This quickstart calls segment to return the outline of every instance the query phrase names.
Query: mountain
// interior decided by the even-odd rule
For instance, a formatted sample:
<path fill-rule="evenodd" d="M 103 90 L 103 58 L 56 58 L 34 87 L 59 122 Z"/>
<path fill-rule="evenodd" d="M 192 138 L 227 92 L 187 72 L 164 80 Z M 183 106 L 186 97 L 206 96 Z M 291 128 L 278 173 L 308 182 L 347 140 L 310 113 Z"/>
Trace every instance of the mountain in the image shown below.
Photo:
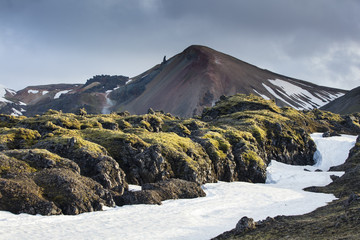
<path fill-rule="evenodd" d="M 329 111 L 340 114 L 349 114 L 357 112 L 360 112 L 360 87 L 358 87 L 351 90 L 351 91 L 347 93 L 343 96 L 327 104 L 320 108 L 323 110 Z"/>
<path fill-rule="evenodd" d="M 204 108 L 213 106 L 223 95 L 228 96 L 238 93 L 247 94 L 254 94 L 262 97 L 267 100 L 272 98 L 279 107 L 289 106 L 299 109 L 309 109 L 318 108 L 343 95 L 348 91 L 321 86 L 304 81 L 288 77 L 262 69 L 225 54 L 204 46 L 193 45 L 168 60 L 164 57 L 163 62 L 135 77 L 131 78 L 120 76 L 99 75 L 90 79 L 84 84 L 64 84 L 37 86 L 28 87 L 18 92 L 11 100 L 27 104 L 25 114 L 30 116 L 43 113 L 49 109 L 60 110 L 67 112 L 76 112 L 81 108 L 85 108 L 87 112 L 92 114 L 126 111 L 136 114 L 145 114 L 149 108 L 160 110 L 184 117 L 202 114 Z"/>
<path fill-rule="evenodd" d="M 84 84 L 59 84 L 36 86 L 31 86 L 17 92 L 13 98 L 26 104 L 27 104 L 26 111 L 26 115 L 33 116 L 31 115 L 40 114 L 47 111 L 48 109 L 59 110 L 66 112 L 76 112 L 81 108 L 86 108 L 89 113 L 110 113 L 110 110 L 107 110 L 107 106 L 111 106 L 111 101 L 107 97 L 108 93 L 107 91 L 115 89 L 120 86 L 125 85 L 129 78 L 128 77 L 120 76 L 98 75 L 90 79 Z"/>
<path fill-rule="evenodd" d="M 15 99 L 24 103 L 27 105 L 34 105 L 39 103 L 44 102 L 50 101 L 54 99 L 57 99 L 63 94 L 71 93 L 75 91 L 83 85 L 81 84 L 49 84 L 51 85 L 29 86 L 17 92 L 16 93 L 13 97 L 13 99 Z"/>
<path fill-rule="evenodd" d="M 13 90 L 0 85 L 0 113 L 4 113 L 6 114 L 20 116 L 18 115 L 23 115 L 23 113 L 27 110 L 24 110 L 24 106 L 27 105 L 19 101 L 12 101 L 13 96 L 16 95 L 16 91 Z"/>
<path fill-rule="evenodd" d="M 204 107 L 212 106 L 223 95 L 232 95 L 239 93 L 260 95 L 265 99 L 273 99 L 280 106 L 291 106 L 297 109 L 308 109 L 317 108 L 341 96 L 348 91 L 325 87 L 281 75 L 265 70 L 204 46 L 190 46 L 179 54 L 136 77 L 127 85 L 111 93 L 110 98 L 117 101 L 118 109 L 125 110 L 138 114 L 145 113 L 149 107 L 182 116 L 200 115 Z"/>

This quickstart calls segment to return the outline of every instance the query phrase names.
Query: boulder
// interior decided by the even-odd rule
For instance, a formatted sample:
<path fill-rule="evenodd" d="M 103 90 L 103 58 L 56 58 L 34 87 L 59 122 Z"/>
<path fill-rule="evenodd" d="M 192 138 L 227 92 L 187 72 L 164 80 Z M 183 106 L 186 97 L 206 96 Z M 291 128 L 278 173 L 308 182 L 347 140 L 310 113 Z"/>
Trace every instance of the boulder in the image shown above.
<path fill-rule="evenodd" d="M 75 162 L 80 168 L 81 175 L 91 178 L 100 183 L 104 188 L 113 190 L 122 194 L 128 187 L 127 183 L 125 180 L 125 174 L 116 161 L 111 157 L 107 155 L 107 151 L 99 145 L 76 137 L 70 138 L 61 138 L 57 140 L 41 141 L 35 147 L 46 149 L 61 156 L 69 159 Z"/>
<path fill-rule="evenodd" d="M 235 230 L 235 231 L 237 234 L 242 233 L 246 231 L 252 230 L 256 228 L 256 225 L 253 219 L 245 216 L 246 217 L 241 218 L 236 225 Z"/>
<path fill-rule="evenodd" d="M 127 205 L 142 204 L 156 204 L 161 205 L 162 198 L 161 197 L 157 191 L 147 190 L 143 190 L 139 191 L 126 191 L 123 195 L 115 197 L 114 199 L 116 203 L 116 205 L 121 206 Z"/>
<path fill-rule="evenodd" d="M 158 145 L 153 145 L 141 151 L 134 149 L 129 145 L 124 146 L 131 151 L 125 151 L 128 153 L 128 157 L 123 156 L 124 162 L 128 169 L 128 179 L 133 183 L 138 184 L 142 184 L 152 182 L 160 181 L 170 177 L 170 173 L 168 170 L 168 164 L 164 158 L 161 153 L 161 147 Z"/>
<path fill-rule="evenodd" d="M 67 168 L 72 170 L 80 174 L 80 169 L 78 165 L 74 162 L 68 159 L 63 158 L 44 149 L 18 149 L 16 150 L 9 150 L 1 152 L 6 155 L 20 160 L 25 162 L 35 169 L 58 168 Z"/>
<path fill-rule="evenodd" d="M 35 184 L 33 180 L 28 178 L 8 179 L 0 178 L 0 211 L 9 211 L 15 214 L 26 213 L 36 215 L 34 214 L 49 215 L 57 215 L 62 213 L 62 210 L 51 201 L 45 199 L 42 195 L 40 187 Z"/>
<path fill-rule="evenodd" d="M 17 213 L 23 213 L 49 215 L 60 214 L 77 214 L 85 212 L 101 210 L 103 205 L 111 207 L 115 205 L 112 196 L 111 192 L 94 180 L 80 175 L 80 169 L 78 165 L 68 159 L 63 158 L 44 149 L 25 149 L 21 150 L 9 150 L 0 152 L 0 209 Z"/>
<path fill-rule="evenodd" d="M 180 179 L 169 179 L 160 182 L 154 183 L 149 183 L 142 185 L 142 190 L 150 190 L 157 191 L 161 197 L 163 201 L 169 199 L 184 199 L 201 197 L 205 197 L 206 195 L 205 193 L 199 184 Z"/>
<path fill-rule="evenodd" d="M 103 205 L 111 207 L 115 206 L 112 196 L 109 191 L 103 188 L 100 184 L 89 178 L 81 176 L 81 175 L 67 169 L 46 169 L 35 174 L 34 178 L 34 182 L 43 189 L 46 198 L 55 203 L 61 209 L 63 214 L 72 215 L 79 214 L 85 212 L 97 211 L 102 210 Z"/>
<path fill-rule="evenodd" d="M 162 181 L 155 183 L 148 183 L 143 185 L 141 191 L 129 191 L 125 192 L 122 196 L 115 197 L 116 204 L 121 206 L 125 205 L 138 204 L 161 204 L 161 202 L 170 199 L 184 199 L 202 197 L 206 196 L 205 192 L 202 190 L 201 186 L 196 183 L 184 180 L 178 179 L 170 179 Z"/>

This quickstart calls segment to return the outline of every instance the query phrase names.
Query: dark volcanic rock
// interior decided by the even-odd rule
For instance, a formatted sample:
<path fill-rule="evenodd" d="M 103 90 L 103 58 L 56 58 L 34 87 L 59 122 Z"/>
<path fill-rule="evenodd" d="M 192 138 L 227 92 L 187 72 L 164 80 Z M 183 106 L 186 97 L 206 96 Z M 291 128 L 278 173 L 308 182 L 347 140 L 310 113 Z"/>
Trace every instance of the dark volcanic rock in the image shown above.
<path fill-rule="evenodd" d="M 236 225 L 235 229 L 236 233 L 241 233 L 250 230 L 255 229 L 256 227 L 254 220 L 245 216 L 246 217 L 241 218 L 237 224 Z"/>
<path fill-rule="evenodd" d="M 16 214 L 25 213 L 31 214 L 52 215 L 62 214 L 62 210 L 51 201 L 47 200 L 41 195 L 41 191 L 40 187 L 35 184 L 33 180 L 25 178 L 21 179 L 8 179 L 0 178 L 0 210 L 5 211 L 9 211 Z"/>
<path fill-rule="evenodd" d="M 218 180 L 223 181 L 227 181 L 229 182 L 237 180 L 235 170 L 236 172 L 236 164 L 233 153 L 231 151 L 227 151 L 226 158 L 222 158 L 217 154 L 217 150 L 215 146 L 212 144 L 210 140 L 206 139 L 196 138 L 194 140 L 200 143 L 203 147 L 211 160 Z"/>
<path fill-rule="evenodd" d="M 122 194 L 125 189 L 127 189 L 127 184 L 125 180 L 125 174 L 119 166 L 119 165 L 112 157 L 108 156 L 106 150 L 102 147 L 92 143 L 73 137 L 74 138 L 63 139 L 59 142 L 53 141 L 42 141 L 35 146 L 39 148 L 44 148 L 59 155 L 70 159 L 79 165 L 82 175 L 90 177 L 101 184 L 104 188 L 113 190 Z M 95 149 L 92 151 L 88 149 Z"/>
<path fill-rule="evenodd" d="M 162 198 L 161 197 L 157 191 L 147 190 L 144 190 L 140 191 L 127 191 L 122 195 L 114 198 L 116 205 L 121 206 L 127 205 L 142 204 L 156 204 L 161 205 Z"/>
<path fill-rule="evenodd" d="M 194 198 L 207 196 L 198 183 L 191 182 L 179 179 L 168 179 L 170 180 L 161 181 L 156 183 L 152 183 L 144 184 L 141 191 L 129 191 L 125 192 L 122 196 L 115 198 L 116 204 L 122 206 L 122 205 L 139 204 L 161 204 L 161 201 L 172 199 Z"/>
<path fill-rule="evenodd" d="M 206 195 L 205 193 L 202 189 L 197 183 L 187 181 L 180 179 L 171 179 L 167 180 L 155 183 L 149 183 L 142 185 L 142 190 L 153 190 L 159 192 L 159 193 L 163 200 L 172 199 L 194 198 L 207 196 Z"/>
<path fill-rule="evenodd" d="M 112 196 L 109 191 L 105 189 L 98 183 L 88 178 L 82 176 L 70 170 L 62 169 L 46 169 L 34 175 L 34 180 L 39 186 L 43 188 L 47 199 L 52 201 L 61 208 L 63 213 L 71 215 L 78 214 L 84 212 L 88 212 L 102 210 L 102 206 L 115 206 Z"/>
<path fill-rule="evenodd" d="M 80 174 L 80 169 L 78 165 L 74 162 L 70 160 L 63 158 L 62 159 L 58 156 L 47 151 L 42 149 L 24 149 L 22 150 L 11 150 L 3 151 L 2 153 L 10 157 L 13 157 L 27 163 L 32 167 L 36 169 L 55 168 L 67 168 L 72 170 Z"/>
<path fill-rule="evenodd" d="M 98 183 L 91 179 L 80 175 L 80 169 L 77 164 L 69 160 L 60 157 L 43 149 L 14 150 L 4 151 L 0 153 L 0 192 L 2 197 L 0 199 L 0 209 L 17 213 L 23 213 L 49 215 L 56 214 L 77 214 L 92 211 L 101 210 L 103 206 L 114 206 L 114 202 L 112 196 L 108 190 L 104 188 Z"/>
<path fill-rule="evenodd" d="M 167 164 L 164 158 L 161 153 L 161 147 L 157 145 L 154 145 L 141 152 L 137 153 L 135 157 L 133 162 L 131 174 L 137 179 L 141 180 L 140 184 L 162 180 L 170 175 L 167 170 Z"/>

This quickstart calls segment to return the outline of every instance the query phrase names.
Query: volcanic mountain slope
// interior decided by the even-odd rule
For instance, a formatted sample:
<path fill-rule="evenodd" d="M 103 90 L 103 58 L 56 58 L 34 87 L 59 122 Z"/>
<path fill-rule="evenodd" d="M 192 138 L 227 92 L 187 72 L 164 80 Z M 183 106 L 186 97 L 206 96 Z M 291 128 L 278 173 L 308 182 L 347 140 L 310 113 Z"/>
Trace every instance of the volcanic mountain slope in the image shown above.
<path fill-rule="evenodd" d="M 13 99 L 24 102 L 26 105 L 26 115 L 31 116 L 36 114 L 40 114 L 47 111 L 48 109 L 61 110 L 65 112 L 76 112 L 81 108 L 86 108 L 89 113 L 110 113 L 107 107 L 112 105 L 111 100 L 107 98 L 108 92 L 123 85 L 128 81 L 128 77 L 103 75 L 98 75 L 90 79 L 84 84 L 60 84 L 36 86 L 31 86 L 17 92 Z"/>
<path fill-rule="evenodd" d="M 252 93 L 261 96 L 266 99 L 273 99 L 280 106 L 289 106 L 299 109 L 307 109 L 318 108 L 344 94 L 348 91 L 320 86 L 304 81 L 291 78 L 265 70 L 204 46 L 190 46 L 179 54 L 136 77 L 127 85 L 111 93 L 109 97 L 117 102 L 118 110 L 128 110 L 133 113 L 141 114 L 146 112 L 150 107 L 159 110 L 163 110 L 181 116 L 190 116 L 200 114 L 204 107 L 212 106 L 223 95 L 233 95 L 237 93 L 248 94 Z"/>
<path fill-rule="evenodd" d="M 73 92 L 80 88 L 83 84 L 48 84 L 50 85 L 29 86 L 17 92 L 16 93 L 13 97 L 13 99 L 15 99 L 24 103 L 27 105 L 34 105 L 40 102 L 48 101 L 53 99 L 57 99 L 63 94 L 65 94 Z"/>
<path fill-rule="evenodd" d="M 25 110 L 24 111 L 24 106 L 25 104 L 19 101 L 13 101 L 11 100 L 16 93 L 16 91 L 9 89 L 1 85 L 0 86 L 0 113 L 5 113 L 10 115 L 14 115 L 19 116 L 17 115 L 22 115 Z"/>
<path fill-rule="evenodd" d="M 358 88 L 353 89 L 349 92 L 343 96 L 323 106 L 321 109 L 329 111 L 340 114 L 349 114 L 357 112 L 360 112 L 360 87 L 356 87 Z"/>

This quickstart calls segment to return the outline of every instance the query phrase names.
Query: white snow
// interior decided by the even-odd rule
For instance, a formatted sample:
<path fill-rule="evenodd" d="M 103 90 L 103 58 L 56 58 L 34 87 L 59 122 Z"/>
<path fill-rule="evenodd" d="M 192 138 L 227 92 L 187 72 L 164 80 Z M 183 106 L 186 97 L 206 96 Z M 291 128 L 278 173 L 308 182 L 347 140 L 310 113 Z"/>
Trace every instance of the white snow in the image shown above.
<path fill-rule="evenodd" d="M 19 105 L 26 106 L 27 104 L 20 101 L 19 100 Z"/>
<path fill-rule="evenodd" d="M 9 90 L 4 87 L 4 86 L 0 85 L 0 102 L 3 102 L 12 103 L 12 102 L 6 99 L 5 100 L 6 91 Z"/>
<path fill-rule="evenodd" d="M 140 191 L 141 190 L 141 186 L 135 185 L 133 185 L 129 184 L 129 191 Z"/>
<path fill-rule="evenodd" d="M 346 161 L 346 155 L 353 144 L 343 144 L 343 142 L 353 142 L 357 136 L 349 136 L 322 138 L 320 134 L 312 134 L 313 139 L 318 145 L 318 149 L 323 156 L 321 164 L 316 166 L 289 166 L 273 160 L 267 170 L 268 174 L 267 184 L 255 184 L 240 182 L 227 183 L 223 182 L 207 184 L 203 186 L 207 196 L 202 198 L 164 201 L 162 205 L 138 205 L 110 208 L 105 208 L 104 211 L 81 214 L 77 216 L 33 216 L 26 214 L 15 215 L 4 211 L 0 212 L 0 239 L 27 239 L 30 235 L 32 239 L 150 239 L 208 239 L 233 228 L 241 217 L 246 216 L 259 220 L 264 219 L 268 216 L 301 214 L 309 212 L 335 199 L 332 194 L 305 192 L 302 188 L 313 185 L 322 186 L 331 182 L 330 175 L 339 175 L 343 173 L 317 172 L 313 171 L 323 166 L 328 161 L 333 163 L 339 156 L 340 152 L 345 153 L 340 157 L 342 162 Z M 138 186 L 131 185 L 131 190 L 139 190 Z"/>
<path fill-rule="evenodd" d="M 46 90 L 44 90 L 43 92 L 42 90 L 42 95 L 45 95 L 50 92 Z"/>
<path fill-rule="evenodd" d="M 333 94 L 323 91 L 321 92 L 326 96 L 320 96 L 315 93 L 313 94 L 306 90 L 287 81 L 279 79 L 268 79 L 269 83 L 278 87 L 279 87 L 282 93 L 295 101 L 303 107 L 297 107 L 296 109 L 302 110 L 303 109 L 312 109 L 316 106 L 318 108 L 339 97 L 343 95 L 343 93 Z M 263 82 L 263 86 L 273 95 L 293 107 L 289 102 L 285 100 L 277 94 L 276 95 L 275 91 L 265 84 Z"/>
<path fill-rule="evenodd" d="M 134 80 L 130 78 L 130 79 L 126 81 L 125 85 L 126 85 L 132 82 Z M 146 76 L 145 74 L 144 78 Z"/>
<path fill-rule="evenodd" d="M 113 105 L 114 107 L 114 103 L 115 104 L 113 100 L 111 100 L 108 96 L 111 91 L 109 92 L 107 91 L 105 95 L 106 102 L 105 103 L 103 106 L 103 108 L 101 112 L 103 114 L 110 114 L 111 112 L 111 110 L 110 110 Z"/>
<path fill-rule="evenodd" d="M 348 147 L 349 149 L 354 145 L 356 141 L 356 137 L 349 135 L 343 135 L 340 137 L 337 136 L 329 138 L 322 138 L 320 133 L 311 134 L 313 138 L 317 146 L 321 151 L 318 150 L 315 154 L 314 158 L 317 162 L 315 167 L 324 171 L 328 171 L 331 166 L 336 166 L 342 164 L 344 159 L 348 158 L 348 152 L 344 151 L 337 151 L 331 148 L 347 149 Z"/>
<path fill-rule="evenodd" d="M 11 89 L 6 88 L 6 89 L 11 95 L 15 95 L 16 93 L 16 91 Z"/>
<path fill-rule="evenodd" d="M 265 95 L 260 93 L 254 89 L 253 90 L 253 91 L 264 99 L 266 100 L 270 100 L 270 98 Z"/>
<path fill-rule="evenodd" d="M 263 83 L 262 84 L 270 94 L 272 94 L 274 97 L 279 99 L 286 103 L 290 106 L 296 109 L 296 107 L 289 103 L 280 96 L 277 94 L 276 94 L 274 90 Z"/>
<path fill-rule="evenodd" d="M 72 90 L 62 90 L 64 91 L 60 91 L 55 94 L 54 99 L 58 99 L 62 94 L 66 94 L 70 92 Z"/>
<path fill-rule="evenodd" d="M 19 116 L 23 115 L 22 112 L 23 111 L 20 111 L 14 108 L 12 108 L 13 113 L 9 114 L 12 116 Z"/>
<path fill-rule="evenodd" d="M 39 90 L 30 90 L 32 89 L 28 90 L 28 93 L 31 94 L 35 94 L 39 93 Z"/>

